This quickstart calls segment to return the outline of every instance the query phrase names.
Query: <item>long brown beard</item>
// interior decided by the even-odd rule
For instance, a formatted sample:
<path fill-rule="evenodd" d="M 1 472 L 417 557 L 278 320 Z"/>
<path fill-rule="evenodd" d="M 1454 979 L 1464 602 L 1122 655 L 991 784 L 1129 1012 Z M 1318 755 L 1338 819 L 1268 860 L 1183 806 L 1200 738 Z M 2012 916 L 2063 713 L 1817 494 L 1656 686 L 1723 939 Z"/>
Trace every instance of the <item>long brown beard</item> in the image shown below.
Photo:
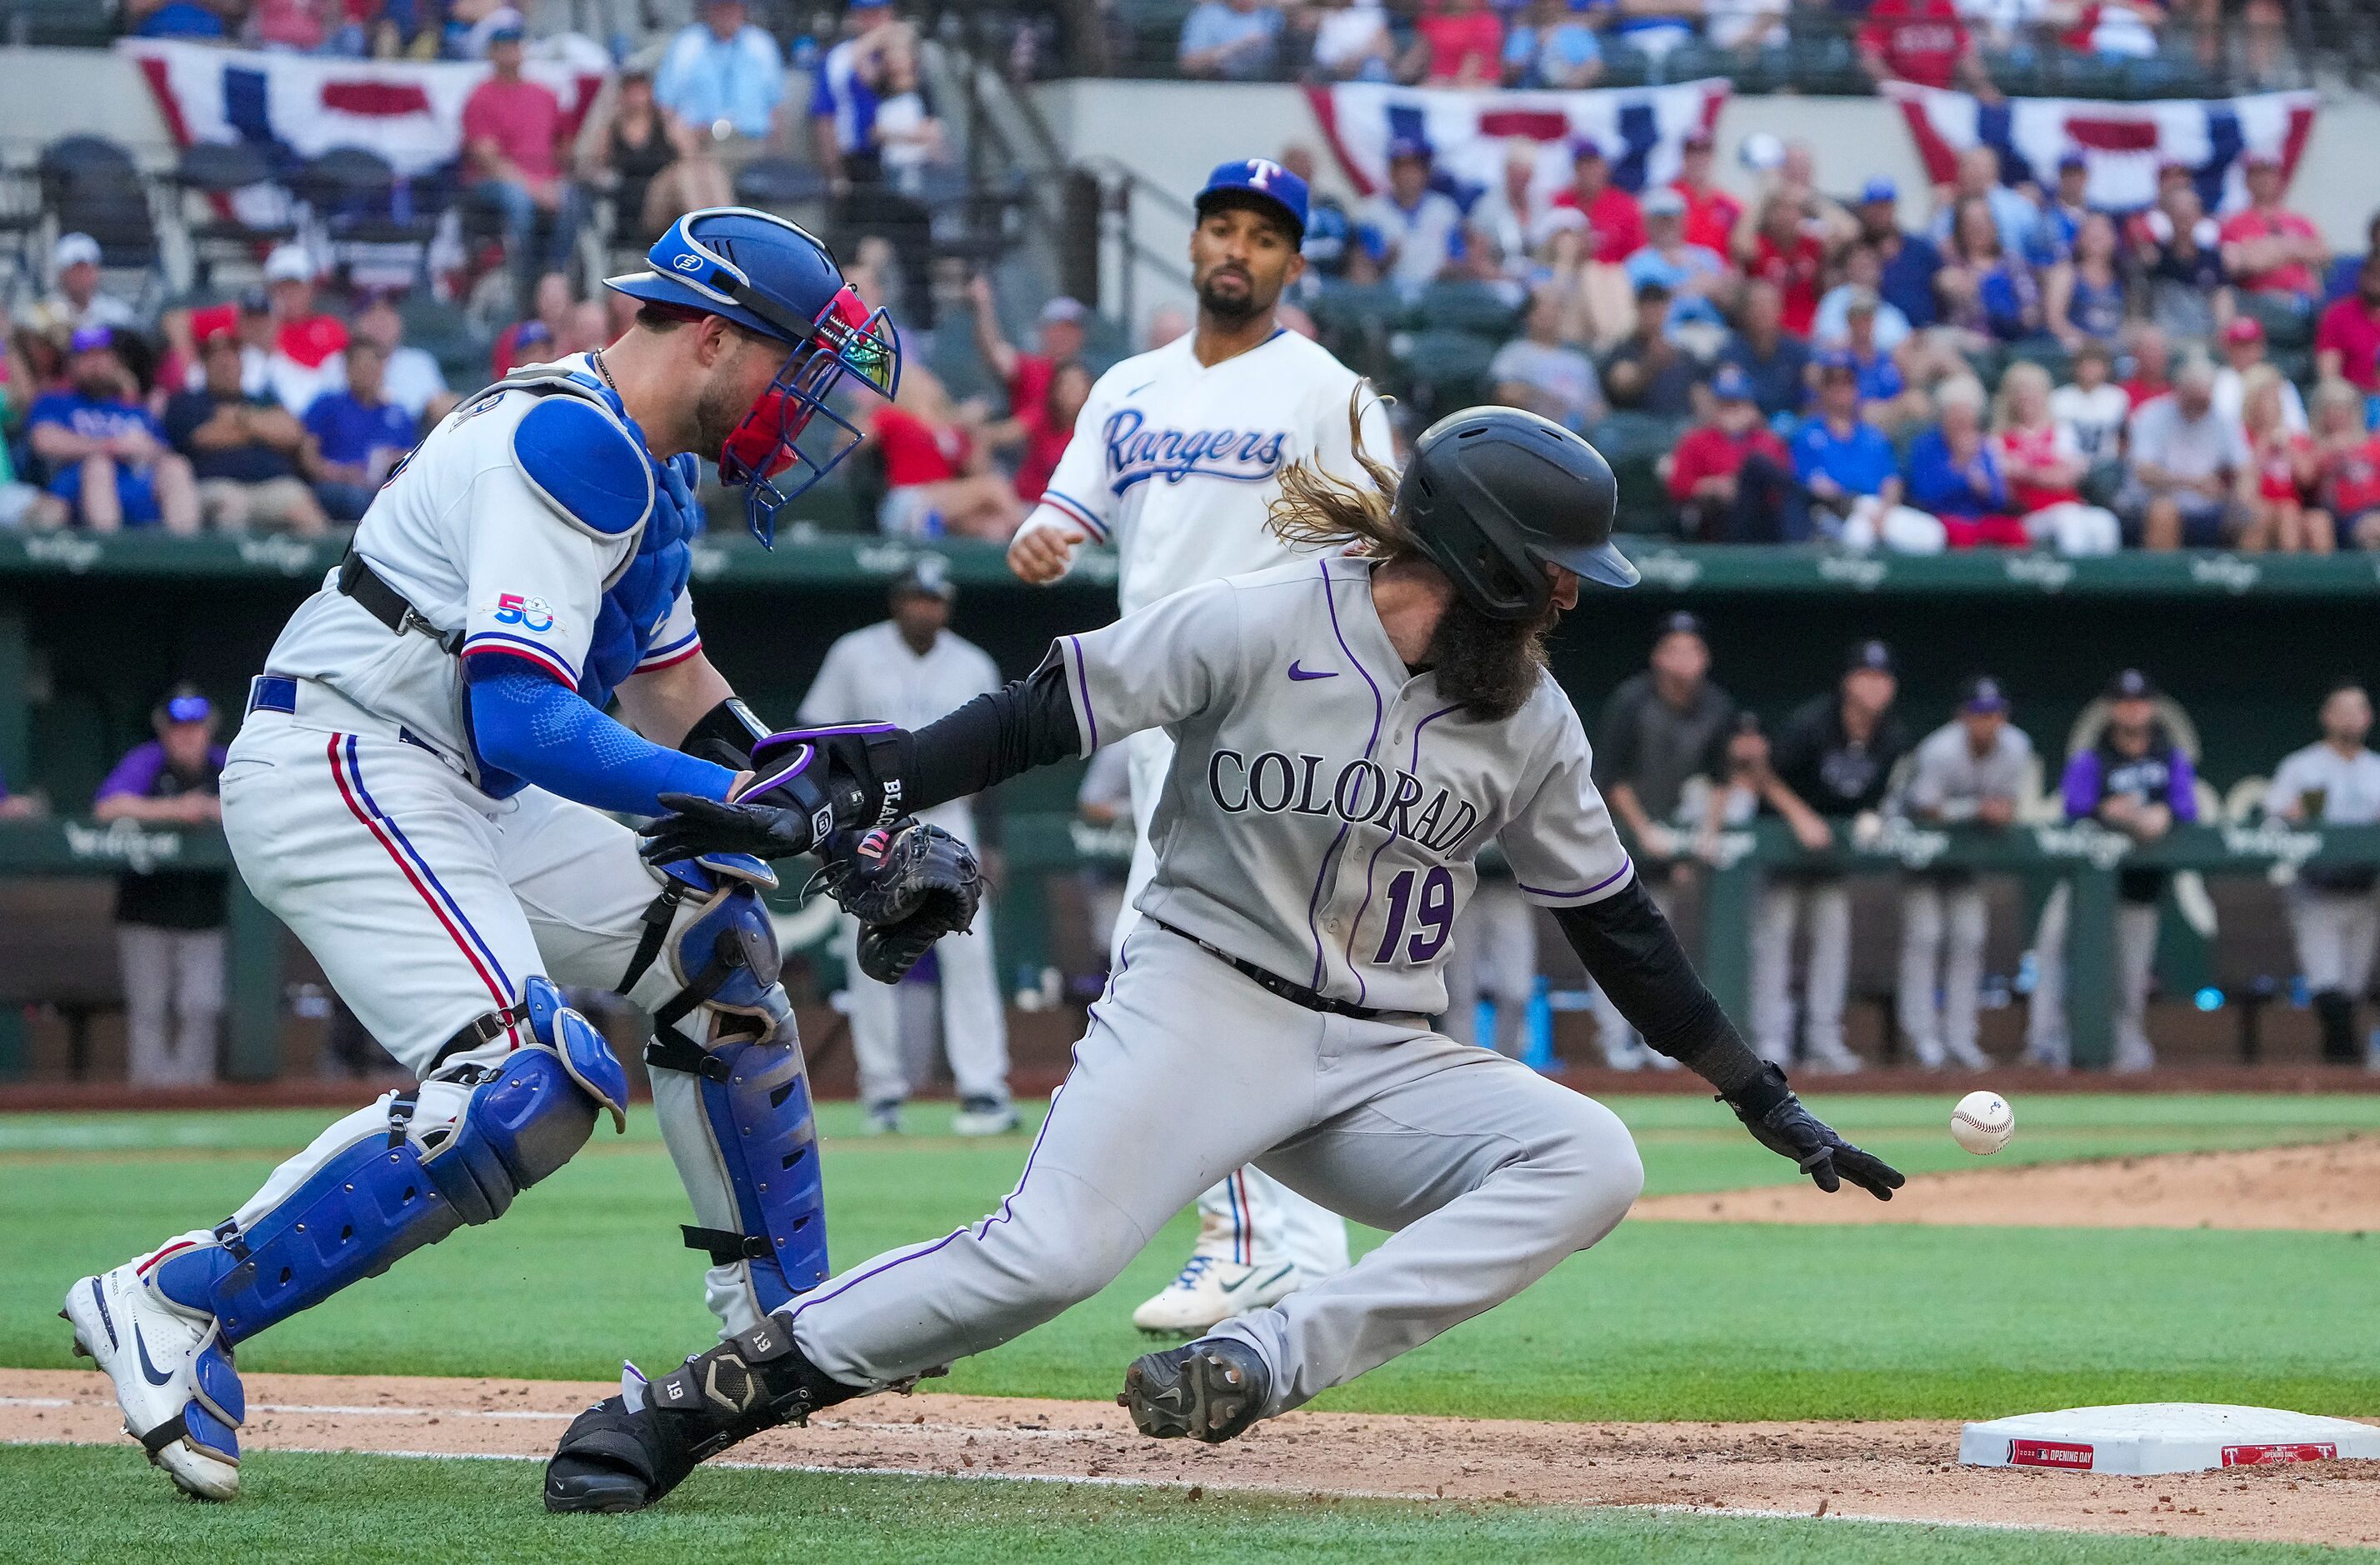
<path fill-rule="evenodd" d="M 1547 661 L 1546 640 L 1560 612 L 1550 605 L 1534 620 L 1497 620 L 1480 613 L 1459 596 L 1451 601 L 1428 643 L 1424 660 L 1435 669 L 1441 692 L 1475 717 L 1499 722 L 1516 713 L 1534 692 Z"/>

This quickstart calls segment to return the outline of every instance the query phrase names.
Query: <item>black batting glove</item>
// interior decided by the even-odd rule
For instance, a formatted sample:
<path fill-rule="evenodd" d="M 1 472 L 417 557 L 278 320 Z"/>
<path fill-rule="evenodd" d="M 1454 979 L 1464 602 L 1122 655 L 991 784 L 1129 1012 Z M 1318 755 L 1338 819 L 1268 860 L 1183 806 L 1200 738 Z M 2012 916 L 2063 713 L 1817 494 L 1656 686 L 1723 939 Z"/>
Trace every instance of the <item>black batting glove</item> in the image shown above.
<path fill-rule="evenodd" d="M 813 851 L 834 830 L 834 811 L 827 783 L 823 758 L 807 746 L 783 750 L 759 762 L 768 769 L 755 777 L 733 801 L 720 801 L 687 793 L 661 793 L 657 801 L 670 812 L 645 828 L 640 854 L 648 862 L 662 863 L 710 854 L 746 854 L 771 860 Z"/>
<path fill-rule="evenodd" d="M 1825 1192 L 1835 1193 L 1845 1180 L 1884 1201 L 1905 1183 L 1905 1176 L 1884 1161 L 1843 1140 L 1835 1131 L 1810 1112 L 1790 1087 L 1781 1069 L 1770 1062 L 1752 1083 L 1718 1099 L 1730 1107 L 1756 1141 L 1772 1151 L 1793 1161 Z"/>

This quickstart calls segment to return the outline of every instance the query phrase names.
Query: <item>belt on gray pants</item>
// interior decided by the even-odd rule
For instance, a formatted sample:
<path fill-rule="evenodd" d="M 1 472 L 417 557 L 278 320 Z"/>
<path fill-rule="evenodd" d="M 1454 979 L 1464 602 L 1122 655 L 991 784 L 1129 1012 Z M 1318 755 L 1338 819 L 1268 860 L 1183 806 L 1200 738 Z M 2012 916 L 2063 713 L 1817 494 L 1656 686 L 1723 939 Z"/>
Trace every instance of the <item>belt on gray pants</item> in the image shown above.
<path fill-rule="evenodd" d="M 1400 1013 L 1358 1005 L 1329 997 L 1223 951 L 1206 940 L 1146 914 L 1150 923 L 1190 942 L 1250 978 L 1266 991 L 1311 1011 L 1368 1021 Z"/>

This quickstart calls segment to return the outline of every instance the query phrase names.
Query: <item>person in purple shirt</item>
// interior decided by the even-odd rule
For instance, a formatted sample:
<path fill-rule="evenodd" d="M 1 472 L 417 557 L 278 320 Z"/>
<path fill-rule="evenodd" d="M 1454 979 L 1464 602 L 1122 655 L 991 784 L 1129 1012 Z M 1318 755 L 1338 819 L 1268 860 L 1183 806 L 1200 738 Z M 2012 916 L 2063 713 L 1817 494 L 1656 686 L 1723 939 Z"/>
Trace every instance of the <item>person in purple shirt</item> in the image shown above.
<path fill-rule="evenodd" d="M 2195 824 L 2199 819 L 2192 762 L 2159 716 L 2157 689 L 2139 669 L 2126 669 L 2112 679 L 2104 695 L 2107 720 L 2095 742 L 2071 755 L 2060 782 L 2065 814 L 2070 821 L 2090 820 L 2144 843 L 2155 842 L 2177 825 Z M 2119 871 L 2117 948 L 2121 990 L 2113 1069 L 2129 1074 L 2153 1068 L 2156 1057 L 2143 1025 L 2166 871 L 2130 867 Z M 2045 911 L 2041 937 L 2036 941 L 2041 977 L 2034 997 L 2026 1062 L 2062 1068 L 2067 1054 L 2062 1014 L 2064 906 L 2062 892 Z"/>
<path fill-rule="evenodd" d="M 217 1027 L 224 1008 L 226 876 L 220 870 L 150 870 L 118 877 L 115 916 L 127 1010 L 128 1081 L 134 1086 L 185 1086 L 211 1082 L 215 1076 Z M 212 826 L 221 820 L 217 786 L 226 751 L 214 742 L 215 712 L 211 702 L 191 685 L 176 685 L 152 714 L 155 737 L 129 750 L 101 784 L 93 799 L 93 818 L 103 822 L 169 828 Z"/>

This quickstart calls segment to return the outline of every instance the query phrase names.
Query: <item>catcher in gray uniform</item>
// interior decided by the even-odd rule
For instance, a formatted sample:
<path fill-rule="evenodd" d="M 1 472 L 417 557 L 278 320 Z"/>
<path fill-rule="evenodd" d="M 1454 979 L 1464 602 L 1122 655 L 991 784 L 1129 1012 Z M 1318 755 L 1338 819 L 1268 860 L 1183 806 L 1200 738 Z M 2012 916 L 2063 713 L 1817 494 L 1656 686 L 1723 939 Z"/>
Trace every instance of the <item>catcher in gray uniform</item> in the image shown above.
<path fill-rule="evenodd" d="M 1354 1377 L 1508 1298 L 1614 1228 L 1642 1187 L 1631 1135 L 1610 1111 L 1503 1057 L 1432 1032 L 1449 935 L 1490 838 L 1647 1042 L 1706 1075 L 1754 1135 L 1833 1192 L 1846 1180 L 1887 1199 L 1901 1175 L 1842 1140 L 1801 1105 L 1779 1069 L 1753 1055 L 1694 974 L 1613 833 L 1578 716 L 1543 663 L 1543 637 L 1585 581 L 1625 588 L 1637 573 L 1609 541 L 1617 492 L 1610 469 L 1588 443 L 1534 414 L 1482 407 L 1425 431 L 1402 479 L 1365 458 L 1368 486 L 1293 467 L 1271 524 L 1298 543 L 1366 546 L 1185 589 L 1098 631 L 1059 640 L 1037 673 L 923 729 L 826 738 L 835 794 L 914 810 L 1158 726 L 1177 745 L 1150 834 L 1160 863 L 1113 977 L 1013 1193 L 982 1221 L 861 1264 L 654 1381 L 629 1370 L 620 1392 L 579 1415 L 548 1466 L 551 1510 L 639 1510 L 741 1438 L 997 1346 L 1094 1293 L 1209 1182 L 1243 1162 L 1391 1237 L 1352 1269 L 1129 1365 L 1121 1399 L 1144 1434 L 1219 1441 Z M 721 845 L 750 851 L 771 812 L 700 802 Z M 682 821 L 662 841 L 675 854 L 703 836 Z"/>

